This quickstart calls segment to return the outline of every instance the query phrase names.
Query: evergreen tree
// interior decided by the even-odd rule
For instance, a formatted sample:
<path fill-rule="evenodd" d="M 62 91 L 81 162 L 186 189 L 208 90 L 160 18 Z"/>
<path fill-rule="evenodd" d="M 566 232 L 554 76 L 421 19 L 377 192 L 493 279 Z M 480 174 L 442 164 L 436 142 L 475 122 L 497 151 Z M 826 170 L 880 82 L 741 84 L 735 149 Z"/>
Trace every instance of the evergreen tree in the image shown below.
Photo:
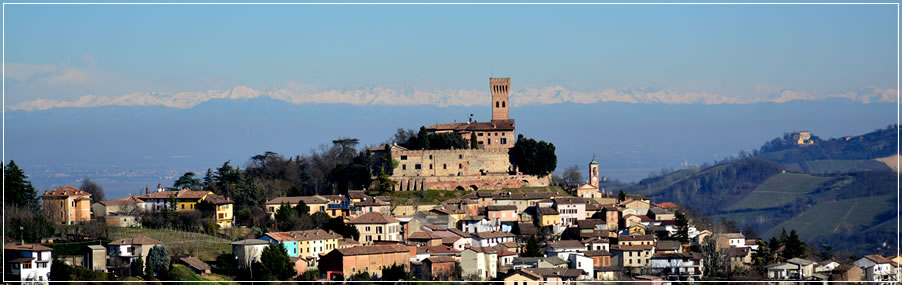
<path fill-rule="evenodd" d="M 470 141 L 470 149 L 478 149 L 478 145 L 476 133 L 475 132 L 471 132 Z"/>
<path fill-rule="evenodd" d="M 623 190 L 620 190 L 619 194 L 618 195 L 618 202 L 621 202 L 626 200 L 626 195 Z"/>
<path fill-rule="evenodd" d="M 806 245 L 799 237 L 796 231 L 793 229 L 790 233 L 785 242 L 785 250 L 783 251 L 783 255 L 785 259 L 789 259 L 803 256 L 806 250 Z"/>
<path fill-rule="evenodd" d="M 689 243 L 689 236 L 688 232 L 689 226 L 689 221 L 685 214 L 680 211 L 676 211 L 675 217 L 676 227 L 677 231 L 674 237 L 679 240 L 681 244 L 685 244 Z"/>
<path fill-rule="evenodd" d="M 509 151 L 509 157 L 511 164 L 517 168 L 519 172 L 530 175 L 544 176 L 550 174 L 556 169 L 557 159 L 555 152 L 555 148 L 553 144 L 542 141 L 537 142 L 520 134 L 515 144 Z"/>
<path fill-rule="evenodd" d="M 262 280 L 288 280 L 296 274 L 286 250 L 282 242 L 265 247 L 261 253 L 260 262 L 261 266 L 260 275 Z"/>
<path fill-rule="evenodd" d="M 167 246 L 161 245 L 157 245 L 152 248 L 149 252 L 147 258 L 147 271 L 148 275 L 153 276 L 161 276 L 163 277 L 168 276 L 168 271 L 170 267 L 171 263 L 171 253 Z"/>
<path fill-rule="evenodd" d="M 539 244 L 538 240 L 535 236 L 531 236 L 527 242 L 526 249 L 526 250 L 523 254 L 524 257 L 543 257 L 544 253 Z"/>
<path fill-rule="evenodd" d="M 8 165 L 4 165 L 0 164 L 3 168 L 4 174 L 4 204 L 6 204 L 29 209 L 38 214 L 40 210 L 40 205 L 35 190 L 30 181 L 27 180 L 28 176 L 17 166 L 15 162 L 11 160 Z"/>

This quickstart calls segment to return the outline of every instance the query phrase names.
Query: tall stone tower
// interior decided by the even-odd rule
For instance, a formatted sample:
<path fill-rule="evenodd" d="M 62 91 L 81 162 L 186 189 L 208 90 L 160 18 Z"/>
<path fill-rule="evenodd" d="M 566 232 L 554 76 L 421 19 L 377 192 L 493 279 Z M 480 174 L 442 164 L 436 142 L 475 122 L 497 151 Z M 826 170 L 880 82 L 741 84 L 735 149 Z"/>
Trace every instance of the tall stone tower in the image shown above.
<path fill-rule="evenodd" d="M 589 173 L 590 179 L 589 184 L 597 188 L 599 185 L 599 180 L 598 165 L 597 161 L 593 158 L 593 159 L 589 164 Z"/>
<path fill-rule="evenodd" d="M 505 120 L 509 119 L 509 97 L 510 77 L 506 78 L 490 78 L 490 87 L 492 91 L 492 120 Z"/>

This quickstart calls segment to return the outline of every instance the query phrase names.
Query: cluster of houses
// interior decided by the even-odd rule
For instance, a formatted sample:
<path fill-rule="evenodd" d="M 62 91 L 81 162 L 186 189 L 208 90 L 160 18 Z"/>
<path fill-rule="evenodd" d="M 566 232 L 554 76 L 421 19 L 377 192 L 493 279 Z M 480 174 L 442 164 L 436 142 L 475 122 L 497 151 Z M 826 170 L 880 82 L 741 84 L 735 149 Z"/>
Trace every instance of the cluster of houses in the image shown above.
<path fill-rule="evenodd" d="M 133 227 L 140 226 L 139 215 L 143 212 L 158 212 L 166 209 L 181 212 L 196 211 L 199 203 L 207 202 L 215 206 L 212 218 L 220 228 L 231 228 L 235 223 L 233 203 L 230 198 L 207 191 L 196 191 L 185 189 L 176 191 L 168 190 L 159 185 L 155 192 L 147 188 L 144 195 L 133 195 L 114 200 L 101 201 L 91 204 L 91 194 L 71 186 L 63 186 L 45 193 L 40 196 L 43 202 L 44 215 L 52 224 L 70 225 L 89 221 L 93 219 L 102 221 L 112 227 Z"/>
<path fill-rule="evenodd" d="M 597 162 L 590 163 L 590 182 L 575 189 L 573 195 L 556 192 L 535 192 L 477 191 L 433 205 L 392 205 L 390 197 L 366 195 L 363 191 L 351 191 L 346 195 L 323 195 L 275 198 L 266 203 L 265 210 L 272 220 L 281 206 L 305 203 L 311 214 L 322 212 L 334 218 L 341 218 L 359 231 L 359 238 L 351 239 L 320 229 L 301 231 L 269 232 L 257 238 L 232 242 L 232 251 L 239 265 L 247 266 L 260 259 L 264 248 L 277 243 L 284 246 L 298 275 L 316 269 L 326 279 L 346 278 L 363 273 L 379 278 L 386 268 L 400 266 L 424 280 L 492 280 L 499 280 L 515 285 L 538 281 L 560 284 L 571 281 L 598 280 L 692 281 L 701 279 L 706 270 L 702 254 L 688 250 L 694 245 L 714 245 L 729 269 L 746 269 L 752 266 L 752 256 L 759 247 L 756 239 L 748 239 L 741 233 L 714 233 L 688 225 L 688 244 L 677 240 L 676 205 L 668 202 L 654 204 L 645 197 L 627 194 L 624 200 L 598 186 Z M 85 210 L 86 193 L 67 186 L 44 194 L 45 211 L 60 211 L 53 221 L 62 224 L 74 223 L 95 215 L 112 224 L 123 225 L 122 218 L 130 215 L 133 209 L 193 211 L 202 200 L 216 205 L 216 220 L 223 228 L 234 224 L 230 199 L 206 191 L 159 191 L 94 204 L 93 209 Z M 829 260 L 819 262 L 796 258 L 767 266 L 767 278 L 773 280 L 895 281 L 900 272 L 900 258 L 869 255 L 848 265 Z M 145 236 L 114 241 L 106 246 L 93 245 L 80 264 L 97 271 L 129 270 L 137 259 L 145 259 L 151 248 L 161 243 Z M 51 249 L 45 245 L 17 243 L 5 246 L 7 280 L 46 280 L 50 269 Z M 209 271 L 210 265 L 188 256 L 180 261 L 200 272 Z M 539 252 L 526 246 L 540 236 Z"/>

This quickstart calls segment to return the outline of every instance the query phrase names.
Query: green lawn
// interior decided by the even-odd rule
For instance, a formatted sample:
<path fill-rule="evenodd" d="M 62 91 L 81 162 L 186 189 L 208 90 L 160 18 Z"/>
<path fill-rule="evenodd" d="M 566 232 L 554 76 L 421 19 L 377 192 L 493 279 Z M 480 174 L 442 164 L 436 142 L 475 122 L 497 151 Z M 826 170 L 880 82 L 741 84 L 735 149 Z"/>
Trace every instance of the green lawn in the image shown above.
<path fill-rule="evenodd" d="M 872 197 L 851 199 L 832 202 L 824 202 L 816 205 L 797 216 L 778 225 L 766 232 L 763 236 L 768 237 L 779 233 L 784 228 L 788 230 L 794 229 L 804 238 L 827 235 L 835 233 L 848 232 L 856 232 L 872 226 L 877 215 L 895 208 L 895 193 Z"/>
<path fill-rule="evenodd" d="M 111 231 L 111 239 L 116 240 L 124 238 L 132 238 L 138 236 L 145 236 L 159 241 L 168 247 L 174 253 L 192 253 L 202 260 L 207 261 L 213 261 L 219 255 L 223 253 L 231 253 L 231 241 L 217 237 L 200 233 L 194 233 L 163 229 L 131 228 L 113 228 Z"/>
<path fill-rule="evenodd" d="M 726 210 L 749 209 L 760 209 L 781 206 L 793 201 L 794 199 L 814 190 L 821 184 L 829 180 L 829 177 L 824 177 L 793 173 L 781 173 L 770 177 L 748 194 L 740 201 L 726 208 Z"/>

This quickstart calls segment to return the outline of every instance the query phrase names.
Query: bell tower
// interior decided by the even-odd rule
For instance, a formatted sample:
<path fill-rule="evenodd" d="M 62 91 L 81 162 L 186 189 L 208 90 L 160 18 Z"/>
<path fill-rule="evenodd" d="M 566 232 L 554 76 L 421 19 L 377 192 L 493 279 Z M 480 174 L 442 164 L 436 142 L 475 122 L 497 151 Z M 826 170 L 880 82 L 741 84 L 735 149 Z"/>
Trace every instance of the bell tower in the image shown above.
<path fill-rule="evenodd" d="M 589 167 L 590 185 L 594 186 L 594 187 L 598 188 L 599 184 L 598 164 L 594 157 L 593 156 L 593 160 L 589 163 Z"/>
<path fill-rule="evenodd" d="M 490 86 L 492 94 L 492 120 L 509 120 L 509 97 L 510 77 L 505 78 L 490 78 Z"/>

